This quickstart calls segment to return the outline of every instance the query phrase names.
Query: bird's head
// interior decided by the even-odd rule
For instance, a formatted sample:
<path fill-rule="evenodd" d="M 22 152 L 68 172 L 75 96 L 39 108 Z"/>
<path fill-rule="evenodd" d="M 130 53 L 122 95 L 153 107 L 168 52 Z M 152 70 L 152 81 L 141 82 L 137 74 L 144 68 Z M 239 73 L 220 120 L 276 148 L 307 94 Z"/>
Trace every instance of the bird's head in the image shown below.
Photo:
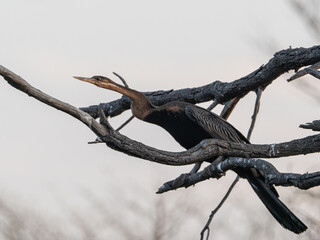
<path fill-rule="evenodd" d="M 99 87 L 104 88 L 110 89 L 110 87 L 118 85 L 119 84 L 117 84 L 108 78 L 103 76 L 84 77 L 82 77 L 74 76 L 74 78 L 79 80 L 91 83 Z"/>

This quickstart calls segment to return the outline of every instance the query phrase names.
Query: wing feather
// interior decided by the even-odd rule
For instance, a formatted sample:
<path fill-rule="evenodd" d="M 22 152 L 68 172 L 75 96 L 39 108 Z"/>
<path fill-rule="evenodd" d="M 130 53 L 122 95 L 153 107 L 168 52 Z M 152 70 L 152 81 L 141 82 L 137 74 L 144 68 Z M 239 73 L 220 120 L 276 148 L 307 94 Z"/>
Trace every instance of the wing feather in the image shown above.
<path fill-rule="evenodd" d="M 219 139 L 236 142 L 242 142 L 249 143 L 249 141 L 235 128 L 233 126 L 217 115 L 205 109 L 198 107 L 194 105 L 186 105 L 185 110 L 186 114 L 190 119 L 198 124 L 214 138 Z"/>

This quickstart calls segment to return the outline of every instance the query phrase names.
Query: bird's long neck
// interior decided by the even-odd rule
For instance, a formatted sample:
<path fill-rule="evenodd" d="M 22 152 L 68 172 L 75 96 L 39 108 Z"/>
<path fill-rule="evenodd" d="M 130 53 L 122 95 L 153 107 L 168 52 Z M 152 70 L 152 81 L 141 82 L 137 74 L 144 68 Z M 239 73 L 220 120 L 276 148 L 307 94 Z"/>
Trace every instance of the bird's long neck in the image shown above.
<path fill-rule="evenodd" d="M 132 100 L 131 109 L 134 116 L 142 120 L 146 117 L 145 116 L 149 114 L 154 108 L 149 99 L 142 93 L 137 91 L 120 85 L 115 83 L 107 87 L 109 88 L 109 89 L 120 93 L 128 97 Z"/>

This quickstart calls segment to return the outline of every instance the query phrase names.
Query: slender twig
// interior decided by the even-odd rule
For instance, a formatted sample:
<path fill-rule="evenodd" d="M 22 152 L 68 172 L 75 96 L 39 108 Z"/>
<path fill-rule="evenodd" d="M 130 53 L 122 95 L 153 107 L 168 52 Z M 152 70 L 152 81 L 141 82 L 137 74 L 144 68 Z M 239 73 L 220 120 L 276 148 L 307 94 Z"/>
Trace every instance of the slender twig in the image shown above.
<path fill-rule="evenodd" d="M 207 232 L 206 239 L 207 240 L 209 239 L 210 231 L 210 225 L 212 221 L 213 218 L 218 211 L 223 205 L 224 203 L 227 199 L 235 186 L 239 180 L 240 179 L 238 175 L 237 175 L 233 182 L 230 186 L 227 192 L 218 205 L 211 213 L 207 222 L 202 230 L 200 236 L 202 237 L 199 239 L 203 240 L 203 239 L 205 232 Z"/>
<path fill-rule="evenodd" d="M 204 233 L 207 232 L 207 236 L 206 239 L 208 240 L 209 239 L 210 231 L 210 225 L 212 221 L 214 216 L 223 205 L 231 193 L 233 189 L 239 180 L 240 178 L 238 174 L 235 179 L 229 188 L 227 192 L 216 208 L 212 211 L 206 224 L 201 232 L 201 240 L 203 240 Z M 256 119 L 259 111 L 260 105 L 260 101 L 262 93 L 262 89 L 258 88 L 256 91 L 256 95 L 257 95 L 255 103 L 254 112 L 252 116 L 251 123 L 249 130 L 248 129 L 247 139 L 250 140 L 253 129 L 255 125 Z M 227 103 L 224 108 L 221 114 L 222 117 L 227 118 L 228 118 L 234 108 L 240 99 L 241 98 L 235 98 Z"/>
<path fill-rule="evenodd" d="M 286 80 L 289 82 L 299 78 L 308 74 L 308 70 L 311 69 L 313 70 L 318 69 L 320 68 L 320 62 L 318 62 L 314 64 L 309 67 L 303 69 L 297 72 L 292 76 L 288 79 Z"/>
<path fill-rule="evenodd" d="M 93 144 L 106 143 L 103 141 L 99 138 L 98 137 L 95 141 L 91 141 L 87 143 L 89 144 Z"/>
<path fill-rule="evenodd" d="M 114 72 L 112 73 L 119 78 L 122 82 L 126 88 L 129 88 L 129 86 L 123 77 L 118 74 Z"/>
<path fill-rule="evenodd" d="M 119 131 L 134 119 L 134 116 L 133 115 L 128 119 L 115 130 L 118 131 Z M 118 74 L 114 72 L 112 73 L 117 76 L 123 83 L 126 88 L 129 88 L 129 86 L 124 78 Z"/>
<path fill-rule="evenodd" d="M 302 124 L 298 127 L 306 129 L 310 129 L 314 131 L 320 131 L 320 120 L 315 120 L 311 123 Z"/>
<path fill-rule="evenodd" d="M 262 94 L 262 89 L 260 88 L 259 87 L 256 91 L 256 99 L 255 103 L 254 112 L 251 118 L 252 118 L 251 124 L 247 135 L 247 139 L 250 140 L 252 132 L 253 132 L 253 128 L 254 128 L 258 112 L 259 112 L 261 96 Z"/>
<path fill-rule="evenodd" d="M 226 120 L 228 119 L 235 107 L 239 101 L 242 97 L 241 95 L 241 97 L 237 97 L 227 102 L 224 107 L 220 114 L 220 116 Z"/>
<path fill-rule="evenodd" d="M 211 111 L 212 109 L 216 107 L 219 103 L 216 99 L 212 101 L 214 102 L 211 103 L 211 106 L 210 104 L 208 108 L 207 106 L 207 110 Z"/>
<path fill-rule="evenodd" d="M 134 117 L 133 115 L 128 119 L 121 125 L 115 130 L 118 131 L 119 131 L 131 121 L 135 118 Z"/>
<path fill-rule="evenodd" d="M 316 78 L 320 79 L 320 72 L 314 69 L 309 68 L 311 69 L 306 69 L 306 70 L 308 73 Z"/>

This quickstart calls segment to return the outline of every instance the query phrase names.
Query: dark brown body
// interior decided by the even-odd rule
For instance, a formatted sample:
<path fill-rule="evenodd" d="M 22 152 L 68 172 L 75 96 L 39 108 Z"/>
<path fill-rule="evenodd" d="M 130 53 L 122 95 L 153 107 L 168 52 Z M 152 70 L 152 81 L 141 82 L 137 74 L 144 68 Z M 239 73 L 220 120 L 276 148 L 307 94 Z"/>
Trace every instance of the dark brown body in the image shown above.
<path fill-rule="evenodd" d="M 144 118 L 144 121 L 155 124 L 163 128 L 172 135 L 172 136 L 183 148 L 189 149 L 201 142 L 203 139 L 207 139 L 212 138 L 210 134 L 190 119 L 185 113 L 184 107 L 188 104 L 172 102 L 158 108 Z"/>
<path fill-rule="evenodd" d="M 233 126 L 226 122 L 218 116 L 202 108 L 196 106 L 192 104 L 183 102 L 175 101 L 176 102 L 171 102 L 159 107 L 155 107 L 154 111 L 153 111 L 143 119 L 144 121 L 155 124 L 163 128 L 172 135 L 175 140 L 184 148 L 189 149 L 200 143 L 202 140 L 211 138 L 223 140 L 231 140 L 226 136 L 222 136 L 216 132 L 212 131 L 205 130 L 196 120 L 192 120 L 193 116 L 192 112 L 190 109 L 191 107 L 193 110 L 197 109 L 198 111 L 205 112 L 209 115 L 216 118 L 216 121 L 219 121 L 224 124 L 228 131 L 233 132 L 237 137 L 239 142 L 250 143 L 238 130 L 236 130 Z M 190 112 L 188 114 L 188 107 Z"/>

